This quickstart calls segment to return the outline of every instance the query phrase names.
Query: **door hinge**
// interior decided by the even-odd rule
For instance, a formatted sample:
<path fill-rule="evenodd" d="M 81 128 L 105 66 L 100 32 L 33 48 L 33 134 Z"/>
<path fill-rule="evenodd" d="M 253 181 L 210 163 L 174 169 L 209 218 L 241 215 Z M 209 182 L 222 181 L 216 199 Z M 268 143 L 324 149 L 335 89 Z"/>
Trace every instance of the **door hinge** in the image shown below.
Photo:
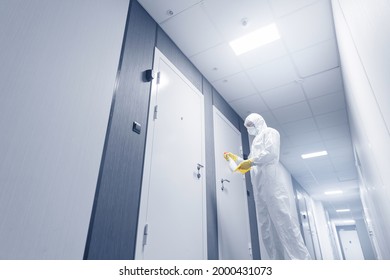
<path fill-rule="evenodd" d="M 161 72 L 157 72 L 157 84 L 160 84 Z"/>
<path fill-rule="evenodd" d="M 158 109 L 158 105 L 155 105 L 154 109 L 153 120 L 156 120 L 157 118 Z"/>
<path fill-rule="evenodd" d="M 148 224 L 145 224 L 144 229 L 143 236 L 143 240 L 142 244 L 144 247 L 147 243 L 148 231 Z"/>

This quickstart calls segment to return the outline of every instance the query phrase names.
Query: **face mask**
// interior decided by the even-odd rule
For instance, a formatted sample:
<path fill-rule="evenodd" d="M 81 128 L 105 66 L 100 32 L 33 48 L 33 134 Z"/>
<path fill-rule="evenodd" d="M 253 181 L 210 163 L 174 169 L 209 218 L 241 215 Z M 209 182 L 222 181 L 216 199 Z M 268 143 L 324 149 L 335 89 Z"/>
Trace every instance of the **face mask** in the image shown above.
<path fill-rule="evenodd" d="M 254 127 L 248 127 L 247 130 L 248 130 L 248 134 L 253 136 L 257 134 L 257 129 Z"/>

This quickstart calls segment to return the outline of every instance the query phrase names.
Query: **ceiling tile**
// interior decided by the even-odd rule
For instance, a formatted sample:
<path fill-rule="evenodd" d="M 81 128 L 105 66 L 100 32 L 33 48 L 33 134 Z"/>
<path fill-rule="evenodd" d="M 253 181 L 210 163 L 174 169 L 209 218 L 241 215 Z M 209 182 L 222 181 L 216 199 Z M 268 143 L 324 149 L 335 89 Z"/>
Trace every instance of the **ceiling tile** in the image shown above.
<path fill-rule="evenodd" d="M 343 172 L 337 172 L 337 176 L 338 178 L 341 182 L 346 181 L 354 180 L 358 179 L 358 175 L 356 170 L 350 169 L 352 170 L 341 171 Z"/>
<path fill-rule="evenodd" d="M 238 57 L 239 60 L 244 69 L 250 69 L 265 63 L 287 55 L 287 51 L 282 41 L 278 40 L 250 51 L 240 55 Z"/>
<path fill-rule="evenodd" d="M 336 93 L 330 94 L 313 99 L 309 100 L 314 115 L 319 115 L 331 112 L 341 110 L 339 109 L 345 108 L 345 100 L 344 95 L 341 91 Z"/>
<path fill-rule="evenodd" d="M 278 121 L 282 124 L 284 123 L 291 122 L 307 118 L 312 117 L 312 115 L 311 111 L 307 102 L 302 102 L 296 104 L 280 108 L 273 110 L 274 115 Z"/>
<path fill-rule="evenodd" d="M 304 79 L 303 83 L 303 87 L 308 98 L 313 98 L 343 90 L 342 78 L 339 66 L 338 68 L 326 71 L 321 73 Z"/>
<path fill-rule="evenodd" d="M 281 135 L 282 133 L 283 135 L 284 131 L 279 131 L 280 129 L 279 130 L 280 125 L 276 119 L 273 115 L 271 111 L 264 111 L 260 113 L 262 114 L 261 115 L 264 119 L 268 127 L 270 127 L 274 128 L 278 130 Z"/>
<path fill-rule="evenodd" d="M 287 123 L 282 125 L 283 129 L 288 136 L 293 135 L 302 134 L 300 133 L 305 133 L 317 130 L 317 127 L 313 117 L 301 120 Z"/>
<path fill-rule="evenodd" d="M 229 103 L 232 107 L 240 116 L 243 120 L 251 113 L 257 113 L 261 114 L 263 112 L 268 110 L 268 109 L 258 94 L 255 94 L 250 96 L 230 102 Z"/>
<path fill-rule="evenodd" d="M 262 92 L 261 95 L 268 106 L 272 109 L 289 105 L 300 102 L 305 100 L 305 96 L 301 87 L 298 83 L 294 82 L 287 85 L 272 89 L 268 91 Z"/>
<path fill-rule="evenodd" d="M 307 168 L 304 166 L 295 159 L 290 159 L 290 157 L 282 155 L 280 160 L 282 163 L 289 171 L 295 178 L 296 176 L 297 178 L 298 174 L 303 175 L 310 175 L 309 171 L 305 169 Z"/>
<path fill-rule="evenodd" d="M 319 1 L 317 2 L 278 20 L 277 22 L 282 39 L 286 42 L 288 48 L 292 52 L 306 48 L 315 44 L 335 37 L 333 26 L 332 14 L 329 1 Z"/>
<path fill-rule="evenodd" d="M 289 57 L 286 56 L 267 63 L 266 63 L 254 68 L 247 71 L 248 75 L 251 79 L 255 86 L 259 91 L 263 91 L 289 83 L 294 81 L 298 79 L 296 72 L 292 63 Z"/>
<path fill-rule="evenodd" d="M 210 82 L 241 72 L 241 67 L 232 49 L 226 44 L 221 44 L 217 46 L 200 53 L 194 56 L 190 57 L 190 59 L 194 64 Z"/>
<path fill-rule="evenodd" d="M 325 171 L 325 170 L 333 172 L 334 170 L 331 160 L 328 157 L 324 156 L 325 157 L 321 157 L 311 158 L 303 160 L 304 162 L 308 167 L 311 171 L 321 171 L 321 170 Z"/>
<path fill-rule="evenodd" d="M 329 149 L 337 149 L 347 147 L 351 147 L 351 139 L 349 136 L 345 136 L 343 137 L 331 139 L 326 139 L 325 138 L 324 143 L 328 150 Z"/>
<path fill-rule="evenodd" d="M 331 161 L 334 167 L 335 171 L 340 172 L 346 170 L 352 169 L 356 169 L 355 164 L 354 158 L 352 157 L 343 157 L 339 156 L 341 157 L 333 157 L 332 156 Z"/>
<path fill-rule="evenodd" d="M 319 0 L 293 0 L 295 1 L 287 0 L 272 0 L 270 2 L 274 11 L 276 15 L 276 16 L 280 17 L 298 10 Z"/>
<path fill-rule="evenodd" d="M 175 16 L 181 12 L 202 1 L 200 0 L 180 0 L 182 1 L 172 0 L 157 1 L 147 0 L 138 0 L 139 3 L 144 7 L 157 23 L 161 23 L 163 21 Z M 172 11 L 172 14 L 168 11 Z"/>
<path fill-rule="evenodd" d="M 331 39 L 300 51 L 293 53 L 292 57 L 295 64 L 301 77 L 305 77 L 331 69 L 339 66 L 338 53 L 336 43 L 334 39 Z"/>
<path fill-rule="evenodd" d="M 230 41 L 273 22 L 273 15 L 267 1 L 250 0 L 230 1 L 227 4 L 227 0 L 208 0 L 201 3 L 205 12 L 221 33 L 226 41 Z M 241 20 L 245 18 L 247 20 L 247 24 L 243 25 Z"/>
<path fill-rule="evenodd" d="M 352 147 L 350 146 L 344 146 L 346 147 L 334 148 L 329 148 L 327 149 L 329 157 L 333 160 L 334 158 L 343 157 L 353 158 L 354 157 Z"/>
<path fill-rule="evenodd" d="M 249 79 L 244 72 L 240 72 L 240 73 L 229 76 L 219 80 L 212 83 L 215 88 L 221 93 L 225 100 L 229 102 L 233 100 L 245 97 L 251 95 L 255 94 L 257 92 L 255 88 Z"/>
<path fill-rule="evenodd" d="M 322 139 L 327 140 L 329 140 L 337 138 L 345 138 L 350 136 L 349 126 L 344 124 L 345 125 L 341 125 L 325 128 L 321 129 L 320 132 Z"/>
<path fill-rule="evenodd" d="M 338 182 L 339 180 L 336 173 L 334 171 L 330 171 L 330 170 L 325 169 L 323 170 L 318 170 L 312 173 L 314 177 L 320 185 L 324 184 L 335 183 L 333 182 Z"/>
<path fill-rule="evenodd" d="M 317 130 L 313 131 L 298 134 L 290 135 L 289 138 L 291 142 L 291 144 L 295 146 L 302 145 L 310 144 L 314 143 L 318 143 L 322 142 L 321 136 Z"/>
<path fill-rule="evenodd" d="M 343 110 L 340 110 L 325 114 L 317 116 L 315 118 L 317 124 L 320 129 L 334 126 L 347 124 L 348 126 L 348 120 L 347 113 L 346 109 L 341 109 Z"/>
<path fill-rule="evenodd" d="M 222 38 L 214 26 L 198 4 L 167 20 L 161 24 L 162 29 L 172 38 L 176 44 L 182 51 L 188 57 L 215 46 L 223 42 Z M 194 34 L 196 34 L 196 40 L 194 40 Z"/>

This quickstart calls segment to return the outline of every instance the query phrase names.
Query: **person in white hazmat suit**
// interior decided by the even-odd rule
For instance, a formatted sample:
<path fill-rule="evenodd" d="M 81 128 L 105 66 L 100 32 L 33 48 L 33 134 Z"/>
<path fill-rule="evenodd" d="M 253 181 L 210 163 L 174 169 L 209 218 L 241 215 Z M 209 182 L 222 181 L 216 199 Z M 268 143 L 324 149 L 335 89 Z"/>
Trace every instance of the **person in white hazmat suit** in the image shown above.
<path fill-rule="evenodd" d="M 251 146 L 251 153 L 246 161 L 231 153 L 226 153 L 225 158 L 229 156 L 237 162 L 240 162 L 236 170 L 242 173 L 245 173 L 250 170 L 257 215 L 258 227 L 266 250 L 270 258 L 275 260 L 290 259 L 311 259 L 302 237 L 298 224 L 291 215 L 290 202 L 287 187 L 282 178 L 279 165 L 280 137 L 278 131 L 267 126 L 262 116 L 254 113 L 247 117 L 244 124 L 247 129 L 249 134 L 255 136 Z"/>

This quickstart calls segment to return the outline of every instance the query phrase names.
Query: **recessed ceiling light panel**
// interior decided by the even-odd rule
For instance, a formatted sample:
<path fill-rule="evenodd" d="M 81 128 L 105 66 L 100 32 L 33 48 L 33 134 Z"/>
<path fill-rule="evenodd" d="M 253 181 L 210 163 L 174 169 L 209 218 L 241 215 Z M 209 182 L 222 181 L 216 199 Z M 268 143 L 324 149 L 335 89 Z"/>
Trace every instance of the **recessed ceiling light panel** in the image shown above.
<path fill-rule="evenodd" d="M 301 155 L 302 159 L 306 159 L 315 157 L 324 156 L 328 154 L 327 151 L 319 151 L 321 152 L 316 152 L 312 153 L 304 154 Z"/>
<path fill-rule="evenodd" d="M 247 52 L 272 42 L 276 40 L 280 39 L 280 37 L 276 24 L 272 24 L 256 30 L 239 38 L 234 40 L 229 43 L 236 55 L 240 55 Z"/>
<path fill-rule="evenodd" d="M 350 212 L 350 209 L 337 209 L 336 212 L 340 213 L 345 212 Z"/>
<path fill-rule="evenodd" d="M 326 195 L 334 195 L 341 194 L 344 192 L 341 190 L 336 190 L 332 191 L 327 191 L 323 193 Z"/>

